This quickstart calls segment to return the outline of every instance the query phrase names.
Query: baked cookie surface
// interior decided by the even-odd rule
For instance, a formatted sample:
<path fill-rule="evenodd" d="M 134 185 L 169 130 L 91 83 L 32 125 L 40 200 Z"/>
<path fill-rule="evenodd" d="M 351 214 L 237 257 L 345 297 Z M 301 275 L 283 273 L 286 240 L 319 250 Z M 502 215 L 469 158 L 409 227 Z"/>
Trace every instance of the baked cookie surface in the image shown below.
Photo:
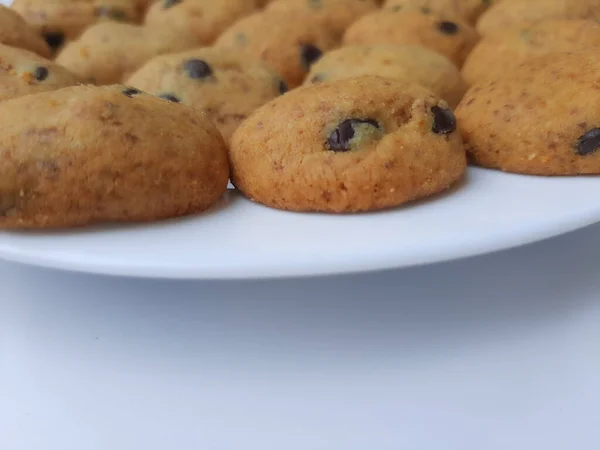
<path fill-rule="evenodd" d="M 265 61 L 281 74 L 288 85 L 292 88 L 302 83 L 311 66 L 327 51 L 335 47 L 338 42 L 333 32 L 319 22 L 314 21 L 310 13 L 298 11 L 263 11 L 242 19 L 223 33 L 216 42 L 215 46 L 219 48 L 227 48 L 239 50 L 255 56 Z"/>
<path fill-rule="evenodd" d="M 600 2 L 595 0 L 503 0 L 493 5 L 481 16 L 477 23 L 476 29 L 483 36 L 491 35 L 511 27 L 524 27 L 543 20 L 554 19 L 586 19 L 597 20 L 600 16 Z"/>
<path fill-rule="evenodd" d="M 61 64 L 87 82 L 101 85 L 118 83 L 127 78 L 148 60 L 157 55 L 183 50 L 194 46 L 195 41 L 189 34 L 181 33 L 167 29 L 156 29 L 130 24 L 111 22 L 104 22 L 93 25 L 89 28 L 76 40 L 66 45 L 56 58 L 57 63 Z"/>
<path fill-rule="evenodd" d="M 555 19 L 543 21 L 526 27 L 513 27 L 483 38 L 469 55 L 462 69 L 463 78 L 470 84 L 489 79 L 501 77 L 503 74 L 529 59 L 545 55 L 550 53 L 586 50 L 595 51 L 600 49 L 600 23 L 589 20 L 580 20 Z"/>
<path fill-rule="evenodd" d="M 376 45 L 372 46 L 345 46 L 327 53 L 311 67 L 311 71 L 306 79 L 305 84 L 331 81 L 365 75 L 376 75 L 421 84 L 448 102 L 451 107 L 455 107 L 463 96 L 467 87 L 455 65 L 445 57 L 424 47 L 405 45 Z"/>
<path fill-rule="evenodd" d="M 50 49 L 46 43 L 35 29 L 28 24 L 18 13 L 0 4 L 0 43 L 11 46 L 25 49 L 36 53 L 44 57 L 49 57 L 51 53 Z"/>
<path fill-rule="evenodd" d="M 420 86 L 382 77 L 365 76 L 296 89 L 261 107 L 235 131 L 231 145 L 232 182 L 249 198 L 275 208 L 298 211 L 351 212 L 374 210 L 395 206 L 442 191 L 460 178 L 466 170 L 466 160 L 462 141 L 456 129 L 456 121 L 447 104 Z"/>
<path fill-rule="evenodd" d="M 225 190 L 229 174 L 225 145 L 219 133 L 209 121 L 191 108 L 166 101 L 125 86 L 98 87 L 76 86 L 52 92 L 37 94 L 0 102 L 0 118 L 4 123 L 0 136 L 0 228 L 33 228 L 82 226 L 100 222 L 144 222 L 199 212 L 211 206 Z"/>
<path fill-rule="evenodd" d="M 344 45 L 406 44 L 423 46 L 444 55 L 459 67 L 460 67 L 478 40 L 478 36 L 474 29 L 467 23 L 457 18 L 448 19 L 430 12 L 425 12 L 414 10 L 402 10 L 396 11 L 382 10 L 364 16 L 348 28 L 343 39 Z"/>
<path fill-rule="evenodd" d="M 142 17 L 133 0 L 14 0 L 11 8 L 19 13 L 40 35 L 44 37 L 49 47 L 55 52 L 64 46 L 70 40 L 74 40 L 87 28 L 95 23 L 103 21 L 136 22 Z"/>
<path fill-rule="evenodd" d="M 600 86 L 599 82 L 600 60 L 596 54 L 579 53 L 555 53 L 533 59 L 500 77 L 476 84 L 469 89 L 456 111 L 461 133 L 470 156 L 475 163 L 485 167 L 518 173 L 540 175 L 600 174 Z"/>
<path fill-rule="evenodd" d="M 257 8 L 253 0 L 158 0 L 148 10 L 145 20 L 146 25 L 153 27 L 166 27 L 191 33 L 195 36 L 197 45 L 205 45 L 210 44 L 229 26 L 242 17 L 250 14 Z"/>
<path fill-rule="evenodd" d="M 63 67 L 34 53 L 29 51 L 0 44 L 0 101 L 36 93 L 55 90 L 65 87 L 74 85 L 79 83 L 79 79 L 73 74 Z"/>
<path fill-rule="evenodd" d="M 277 0 L 269 3 L 268 10 L 293 11 L 297 11 L 308 12 L 313 16 L 313 20 L 320 22 L 327 28 L 333 31 L 336 35 L 341 37 L 347 27 L 364 15 L 370 12 L 378 10 L 378 6 L 375 0 Z"/>
<path fill-rule="evenodd" d="M 138 88 L 146 92 L 177 102 L 181 102 L 203 112 L 217 127 L 227 142 L 240 123 L 257 108 L 287 91 L 287 86 L 278 73 L 257 58 L 238 51 L 218 49 L 209 47 L 160 56 L 151 60 L 130 77 L 127 84 Z"/>

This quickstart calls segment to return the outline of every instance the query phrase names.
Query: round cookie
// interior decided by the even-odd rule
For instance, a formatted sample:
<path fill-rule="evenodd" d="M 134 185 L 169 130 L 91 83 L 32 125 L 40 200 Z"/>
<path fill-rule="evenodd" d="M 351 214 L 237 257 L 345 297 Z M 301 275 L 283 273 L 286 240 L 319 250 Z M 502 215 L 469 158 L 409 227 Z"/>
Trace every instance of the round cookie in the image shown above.
<path fill-rule="evenodd" d="M 364 16 L 348 28 L 343 39 L 345 45 L 403 44 L 418 45 L 428 48 L 446 56 L 453 62 L 460 67 L 478 39 L 478 35 L 471 26 L 457 18 L 449 20 L 435 14 L 414 10 L 400 10 L 396 12 L 388 10 L 383 10 Z"/>
<path fill-rule="evenodd" d="M 463 78 L 470 84 L 489 79 L 500 78 L 503 74 L 529 59 L 551 53 L 584 50 L 600 50 L 600 24 L 594 21 L 584 20 L 564 20 L 543 21 L 524 28 L 511 28 L 483 38 L 470 54 L 462 69 Z"/>
<path fill-rule="evenodd" d="M 237 51 L 211 48 L 202 48 L 184 52 L 159 56 L 149 61 L 128 79 L 127 84 L 152 94 L 188 105 L 204 113 L 217 127 L 227 142 L 240 123 L 257 108 L 287 91 L 287 86 L 276 72 L 256 58 Z"/>
<path fill-rule="evenodd" d="M 14 0 L 11 7 L 26 19 L 25 20 L 43 36 L 49 46 L 56 52 L 69 40 L 75 39 L 89 26 L 99 21 L 110 20 L 134 22 L 140 18 L 137 9 L 131 0 Z"/>
<path fill-rule="evenodd" d="M 47 58 L 51 55 L 50 48 L 33 28 L 16 12 L 0 4 L 0 43 L 11 46 L 25 49 L 36 53 Z"/>
<path fill-rule="evenodd" d="M 176 30 L 185 30 L 195 35 L 197 45 L 211 44 L 219 34 L 241 17 L 251 14 L 257 8 L 253 0 L 158 0 L 148 10 L 145 21 L 148 26 L 162 28 L 166 27 Z"/>
<path fill-rule="evenodd" d="M 446 17 L 459 17 L 470 23 L 475 23 L 477 18 L 489 7 L 492 2 L 491 0 L 387 0 L 384 4 L 384 8 L 396 11 L 403 9 L 419 9 L 423 11 L 430 12 Z"/>
<path fill-rule="evenodd" d="M 341 37 L 346 28 L 362 16 L 370 12 L 377 10 L 378 6 L 375 0 L 277 0 L 269 3 L 268 10 L 295 11 L 304 11 L 309 13 L 313 16 L 313 20 L 321 22 L 326 27 L 334 32 L 337 36 Z"/>
<path fill-rule="evenodd" d="M 163 100 L 123 86 L 100 87 L 77 86 L 0 102 L 0 119 L 3 123 L 0 139 L 0 228 L 37 228 L 82 226 L 102 222 L 145 222 L 199 212 L 211 206 L 226 189 L 229 174 L 226 147 L 220 135 L 209 120 L 191 108 Z"/>
<path fill-rule="evenodd" d="M 332 49 L 338 44 L 333 32 L 321 24 L 312 20 L 311 14 L 305 12 L 271 11 L 263 11 L 242 19 L 227 30 L 218 38 L 215 45 L 220 48 L 228 48 L 241 50 L 264 60 L 280 73 L 290 88 L 300 85 L 308 72 L 311 65 L 319 59 L 325 51 Z"/>
<path fill-rule="evenodd" d="M 381 77 L 365 76 L 305 87 L 291 92 L 261 107 L 235 131 L 230 148 L 230 159 L 232 166 L 232 183 L 249 198 L 272 207 L 296 211 L 351 212 L 375 210 L 392 207 L 445 190 L 465 174 L 466 157 L 454 116 L 445 103 L 421 86 Z"/>
<path fill-rule="evenodd" d="M 600 2 L 595 0 L 504 0 L 495 4 L 482 15 L 477 24 L 476 28 L 479 33 L 486 36 L 500 32 L 510 27 L 523 27 L 543 20 L 554 19 L 595 19 L 600 18 Z"/>
<path fill-rule="evenodd" d="M 79 82 L 78 78 L 63 67 L 32 52 L 0 44 L 0 101 L 32 94 L 60 89 L 64 87 L 75 85 Z"/>
<path fill-rule="evenodd" d="M 472 160 L 481 166 L 517 173 L 540 175 L 559 175 L 600 174 L 600 91 L 599 87 L 600 59 L 596 54 L 585 52 L 571 53 L 555 53 L 532 59 L 499 78 L 479 83 L 470 88 L 457 109 L 456 113 L 462 135 Z"/>
<path fill-rule="evenodd" d="M 349 78 L 365 75 L 377 75 L 420 84 L 427 88 L 446 101 L 453 108 L 457 105 L 467 88 L 457 67 L 445 57 L 424 47 L 404 45 L 376 45 L 374 46 L 352 46 L 342 47 L 327 53 L 311 67 L 311 71 L 306 79 L 305 84 Z"/>
<path fill-rule="evenodd" d="M 70 70 L 82 79 L 99 85 L 117 83 L 128 77 L 148 60 L 157 55 L 183 50 L 194 46 L 195 39 L 191 36 L 168 29 L 153 29 L 137 25 L 112 22 L 103 22 L 94 25 L 89 28 L 75 41 L 69 43 L 57 56 L 56 61 Z"/>

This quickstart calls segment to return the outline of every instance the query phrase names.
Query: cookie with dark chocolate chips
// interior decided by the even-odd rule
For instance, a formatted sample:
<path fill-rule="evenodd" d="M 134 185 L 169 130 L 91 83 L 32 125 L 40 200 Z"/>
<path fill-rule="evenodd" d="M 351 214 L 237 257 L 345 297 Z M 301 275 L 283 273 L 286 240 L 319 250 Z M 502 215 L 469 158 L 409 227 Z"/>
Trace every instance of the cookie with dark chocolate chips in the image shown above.
<path fill-rule="evenodd" d="M 446 103 L 421 86 L 383 77 L 364 76 L 315 85 L 308 85 L 278 98 L 261 107 L 237 128 L 231 141 L 230 158 L 232 166 L 232 181 L 248 198 L 272 207 L 296 211 L 351 212 L 375 210 L 392 207 L 442 191 L 462 177 L 466 168 L 466 156 L 454 117 Z"/>
<path fill-rule="evenodd" d="M 458 125 L 472 160 L 481 166 L 511 172 L 538 175 L 561 175 L 600 174 L 600 91 L 598 87 L 598 74 L 600 70 L 600 57 L 592 52 L 554 53 L 533 59 L 492 79 L 475 84 L 467 92 L 456 111 Z"/>
<path fill-rule="evenodd" d="M 301 84 L 313 64 L 319 60 L 324 53 L 336 46 L 338 42 L 335 33 L 321 23 L 313 20 L 308 12 L 302 11 L 274 9 L 254 14 L 239 21 L 222 34 L 216 42 L 216 47 L 234 49 L 245 52 L 263 60 L 277 70 L 291 89 Z"/>
<path fill-rule="evenodd" d="M 208 47 L 183 52 L 159 56 L 149 61 L 127 80 L 127 84 L 171 101 L 178 101 L 201 111 L 212 120 L 227 142 L 240 123 L 257 108 L 287 91 L 287 87 L 280 75 L 259 59 L 239 51 L 218 49 Z"/>

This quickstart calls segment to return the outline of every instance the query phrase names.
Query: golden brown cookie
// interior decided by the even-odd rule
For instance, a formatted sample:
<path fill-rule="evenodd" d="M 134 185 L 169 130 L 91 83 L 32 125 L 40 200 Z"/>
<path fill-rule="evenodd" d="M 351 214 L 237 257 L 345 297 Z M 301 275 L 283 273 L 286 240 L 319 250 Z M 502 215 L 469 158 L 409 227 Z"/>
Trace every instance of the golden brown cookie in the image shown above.
<path fill-rule="evenodd" d="M 70 70 L 82 79 L 99 85 L 117 83 L 125 79 L 152 57 L 193 47 L 195 42 L 192 36 L 168 29 L 151 28 L 129 24 L 113 22 L 103 22 L 94 25 L 89 28 L 75 41 L 69 43 L 57 56 L 56 61 Z"/>
<path fill-rule="evenodd" d="M 0 144 L 0 228 L 35 228 L 83 226 L 100 222 L 145 222 L 199 212 L 211 206 L 225 190 L 228 182 L 228 163 L 225 145 L 219 133 L 208 120 L 191 108 L 163 100 L 124 86 L 99 87 L 77 86 L 55 91 L 0 102 L 0 119 L 3 123 Z"/>
<path fill-rule="evenodd" d="M 387 0 L 384 4 L 384 9 L 389 9 L 397 11 L 401 9 L 419 9 L 426 12 L 431 12 L 447 18 L 459 17 L 470 23 L 475 23 L 476 19 L 491 5 L 492 0 Z"/>
<path fill-rule="evenodd" d="M 235 50 L 226 50 L 211 48 L 202 48 L 184 52 L 159 56 L 151 60 L 130 77 L 127 84 L 161 97 L 188 105 L 202 112 L 213 121 L 227 142 L 239 124 L 258 107 L 287 91 L 287 86 L 278 73 L 258 59 Z"/>
<path fill-rule="evenodd" d="M 500 77 L 477 84 L 470 88 L 457 109 L 457 118 L 466 146 L 473 161 L 482 166 L 511 172 L 540 175 L 559 175 L 600 174 L 600 59 L 597 54 L 586 52 L 576 53 L 554 53 L 532 59 Z"/>
<path fill-rule="evenodd" d="M 313 20 L 311 14 L 299 11 L 290 12 L 286 11 L 263 11 L 240 20 L 221 35 L 215 45 L 220 48 L 226 48 L 237 49 L 248 53 L 264 60 L 280 73 L 291 88 L 295 87 L 302 83 L 312 64 L 321 57 L 324 52 L 333 48 L 338 44 L 333 32 L 325 27 L 320 23 Z"/>
<path fill-rule="evenodd" d="M 0 101 L 36 93 L 55 90 L 78 84 L 78 78 L 63 67 L 32 52 L 0 44 Z"/>
<path fill-rule="evenodd" d="M 464 65 L 462 71 L 465 80 L 470 84 L 489 79 L 498 78 L 521 63 L 535 57 L 555 52 L 575 51 L 588 49 L 593 50 L 600 49 L 600 24 L 594 21 L 557 19 L 544 21 L 528 26 L 520 28 L 511 28 L 483 38 L 473 50 Z"/>
<path fill-rule="evenodd" d="M 312 19 L 321 23 L 326 27 L 334 32 L 337 36 L 341 37 L 347 27 L 364 15 L 370 12 L 377 10 L 378 6 L 375 0 L 277 0 L 269 3 L 268 10 L 293 11 L 300 11 L 307 12 L 312 15 Z"/>
<path fill-rule="evenodd" d="M 546 19 L 600 19 L 600 2 L 595 0 L 504 0 L 490 7 L 480 18 L 477 24 L 477 31 L 482 35 L 491 35 L 511 27 L 523 27 Z"/>
<path fill-rule="evenodd" d="M 261 107 L 235 131 L 231 145 L 232 182 L 249 198 L 272 207 L 296 211 L 357 212 L 392 207 L 445 190 L 464 174 L 466 166 L 465 154 L 454 116 L 446 104 L 423 87 L 384 77 L 365 76 L 304 87 L 293 91 Z"/>
<path fill-rule="evenodd" d="M 21 16 L 14 11 L 4 6 L 0 5 L 0 43 L 11 46 L 25 49 L 36 53 L 45 57 L 49 57 L 51 53 L 49 47 L 39 35 L 36 30 L 31 27 Z"/>
<path fill-rule="evenodd" d="M 89 26 L 100 21 L 111 20 L 129 22 L 137 22 L 140 18 L 139 12 L 132 0 L 14 0 L 11 7 L 26 19 L 28 23 L 44 37 L 47 43 L 54 51 L 58 51 L 67 41 L 75 39 Z"/>
<path fill-rule="evenodd" d="M 383 10 L 364 16 L 347 29 L 343 39 L 345 45 L 403 44 L 418 45 L 431 49 L 447 57 L 460 67 L 478 39 L 478 35 L 471 26 L 457 18 L 447 19 L 433 13 L 414 10 L 400 10 L 396 12 L 388 10 Z"/>
<path fill-rule="evenodd" d="M 467 88 L 457 67 L 445 57 L 424 47 L 405 45 L 384 45 L 370 46 L 352 46 L 342 47 L 327 53 L 311 67 L 311 71 L 307 77 L 305 84 L 349 78 L 365 75 L 377 75 L 420 84 L 427 88 L 446 101 L 453 108 L 457 105 Z"/>
<path fill-rule="evenodd" d="M 211 44 L 226 28 L 242 17 L 250 14 L 257 8 L 253 0 L 158 0 L 149 9 L 145 20 L 146 24 L 152 27 L 171 28 L 175 30 L 184 30 L 193 34 L 196 38 L 197 45 Z"/>

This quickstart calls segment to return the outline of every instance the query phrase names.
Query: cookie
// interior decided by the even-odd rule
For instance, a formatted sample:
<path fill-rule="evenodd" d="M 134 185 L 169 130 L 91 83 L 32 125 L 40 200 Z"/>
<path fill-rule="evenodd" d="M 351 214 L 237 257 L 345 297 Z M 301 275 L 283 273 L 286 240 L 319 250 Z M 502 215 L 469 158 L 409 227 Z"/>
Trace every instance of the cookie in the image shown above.
<path fill-rule="evenodd" d="M 384 8 L 397 11 L 401 9 L 419 9 L 425 12 L 431 12 L 447 18 L 458 17 L 470 23 L 475 23 L 478 17 L 489 7 L 492 2 L 491 0 L 387 0 L 384 4 Z"/>
<path fill-rule="evenodd" d="M 14 11 L 4 6 L 0 5 L 0 43 L 34 52 L 44 57 L 50 57 L 51 53 L 50 48 L 33 28 L 18 14 Z"/>
<path fill-rule="evenodd" d="M 424 86 L 446 101 L 452 107 L 456 106 L 465 92 L 467 87 L 455 65 L 445 57 L 424 47 L 404 45 L 377 45 L 373 46 L 352 46 L 342 47 L 327 53 L 313 65 L 307 78 L 305 84 L 322 82 L 355 77 L 363 75 L 377 75 L 420 84 Z"/>
<path fill-rule="evenodd" d="M 63 67 L 32 52 L 0 44 L 0 101 L 36 93 L 55 90 L 78 84 L 78 78 Z"/>
<path fill-rule="evenodd" d="M 100 85 L 117 83 L 125 79 L 152 57 L 162 54 L 183 50 L 194 46 L 195 41 L 192 36 L 167 29 L 154 29 L 136 25 L 113 22 L 103 22 L 94 25 L 89 28 L 75 41 L 69 43 L 57 56 L 56 61 L 70 70 L 84 80 Z"/>
<path fill-rule="evenodd" d="M 346 28 L 362 16 L 370 12 L 377 10 L 378 6 L 375 0 L 277 0 L 269 4 L 268 10 L 295 11 L 302 11 L 310 13 L 313 17 L 312 20 L 321 22 L 326 27 L 334 32 L 337 36 L 341 37 Z"/>
<path fill-rule="evenodd" d="M 0 228 L 40 228 L 81 226 L 104 222 L 145 222 L 195 213 L 210 207 L 226 189 L 228 178 L 228 165 L 226 149 L 222 138 L 210 121 L 191 108 L 157 98 L 123 86 L 100 87 L 76 86 L 57 91 L 38 94 L 0 102 L 0 118 L 3 124 L 0 141 Z"/>
<path fill-rule="evenodd" d="M 555 53 L 532 59 L 498 78 L 479 83 L 470 88 L 457 109 L 456 115 L 466 146 L 473 161 L 481 166 L 511 172 L 538 175 L 559 175 L 600 174 L 600 92 L 599 88 L 600 58 L 595 53 L 587 52 Z"/>
<path fill-rule="evenodd" d="M 600 2 L 595 0 L 504 0 L 495 4 L 480 17 L 476 27 L 477 31 L 482 35 L 491 35 L 511 27 L 524 27 L 543 20 L 554 19 L 600 19 Z"/>
<path fill-rule="evenodd" d="M 445 190 L 464 175 L 466 167 L 466 157 L 454 116 L 446 104 L 423 87 L 381 77 L 366 76 L 299 88 L 274 100 L 260 108 L 235 131 L 231 145 L 232 182 L 249 198 L 271 207 L 296 211 L 351 212 L 375 210 L 392 207 Z"/>
<path fill-rule="evenodd" d="M 257 8 L 253 0 L 158 0 L 150 8 L 146 16 L 145 23 L 152 27 L 171 28 L 175 30 L 185 30 L 195 35 L 197 45 L 211 44 L 225 29 L 241 17 L 251 14 Z"/>
<path fill-rule="evenodd" d="M 320 23 L 313 20 L 310 13 L 298 11 L 291 12 L 285 11 L 265 11 L 254 14 L 239 21 L 223 33 L 216 42 L 216 47 L 236 49 L 258 57 L 265 61 L 280 73 L 290 88 L 296 87 L 302 83 L 312 64 L 318 60 L 324 52 L 333 48 L 338 44 L 333 32 L 325 27 Z"/>
<path fill-rule="evenodd" d="M 571 20 L 560 19 L 543 21 L 533 25 L 520 28 L 512 27 L 482 39 L 470 54 L 462 69 L 464 79 L 470 84 L 489 79 L 498 78 L 521 63 L 533 58 L 554 52 L 564 52 L 590 49 L 593 50 L 600 49 L 600 24 L 594 21 L 584 20 Z"/>
<path fill-rule="evenodd" d="M 450 20 L 435 14 L 414 10 L 400 10 L 396 12 L 388 10 L 383 10 L 364 16 L 347 29 L 343 39 L 345 45 L 405 44 L 418 45 L 428 48 L 446 56 L 453 62 L 460 67 L 478 39 L 478 35 L 471 26 L 457 18 Z"/>
<path fill-rule="evenodd" d="M 21 15 L 33 27 L 43 36 L 49 46 L 56 52 L 69 40 L 75 39 L 89 26 L 100 21 L 111 20 L 130 22 L 136 22 L 140 17 L 138 11 L 131 0 L 14 0 L 11 7 Z"/>
<path fill-rule="evenodd" d="M 147 63 L 129 78 L 127 84 L 149 93 L 177 102 L 183 103 L 203 112 L 217 127 L 227 142 L 240 123 L 257 108 L 288 90 L 286 84 L 276 72 L 257 58 L 236 51 L 215 49 L 209 47 L 173 54 L 158 56 Z"/>

